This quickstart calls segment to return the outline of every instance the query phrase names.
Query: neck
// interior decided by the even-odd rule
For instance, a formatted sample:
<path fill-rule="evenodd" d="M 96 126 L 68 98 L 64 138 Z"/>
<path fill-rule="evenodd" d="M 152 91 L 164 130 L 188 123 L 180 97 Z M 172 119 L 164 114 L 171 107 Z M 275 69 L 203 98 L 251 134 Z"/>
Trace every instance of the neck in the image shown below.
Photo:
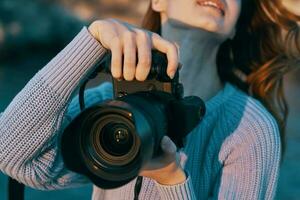
<path fill-rule="evenodd" d="M 217 72 L 216 57 L 220 42 L 216 35 L 198 28 L 189 27 L 179 22 L 169 20 L 162 25 L 162 36 L 170 41 L 178 43 L 180 54 L 180 62 L 183 66 L 180 72 L 180 81 L 184 87 L 184 96 L 190 96 L 192 95 L 201 97 L 203 100 L 207 100 L 216 95 L 219 90 L 223 87 Z"/>

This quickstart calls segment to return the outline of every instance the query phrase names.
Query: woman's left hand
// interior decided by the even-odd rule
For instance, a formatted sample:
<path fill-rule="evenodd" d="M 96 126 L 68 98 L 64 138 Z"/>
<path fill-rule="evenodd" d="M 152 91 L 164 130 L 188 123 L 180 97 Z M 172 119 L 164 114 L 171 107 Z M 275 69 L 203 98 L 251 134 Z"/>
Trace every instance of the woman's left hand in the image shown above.
<path fill-rule="evenodd" d="M 163 151 L 162 155 L 161 155 L 150 160 L 142 169 L 139 175 L 151 178 L 155 180 L 160 184 L 165 185 L 174 185 L 179 184 L 185 181 L 187 177 L 183 169 L 185 163 L 188 157 L 182 152 L 177 152 L 177 147 L 168 136 L 164 136 L 161 142 L 161 147 Z"/>

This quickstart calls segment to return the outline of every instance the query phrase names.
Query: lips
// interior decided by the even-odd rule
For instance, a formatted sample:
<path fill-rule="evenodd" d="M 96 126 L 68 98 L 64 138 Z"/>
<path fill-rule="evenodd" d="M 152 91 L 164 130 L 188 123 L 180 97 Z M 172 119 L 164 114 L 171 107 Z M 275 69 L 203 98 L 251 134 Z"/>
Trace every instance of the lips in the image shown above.
<path fill-rule="evenodd" d="M 223 2 L 219 0 L 197 0 L 197 4 L 200 6 L 211 7 L 219 10 L 219 11 L 222 15 L 223 17 L 225 14 L 225 6 Z"/>

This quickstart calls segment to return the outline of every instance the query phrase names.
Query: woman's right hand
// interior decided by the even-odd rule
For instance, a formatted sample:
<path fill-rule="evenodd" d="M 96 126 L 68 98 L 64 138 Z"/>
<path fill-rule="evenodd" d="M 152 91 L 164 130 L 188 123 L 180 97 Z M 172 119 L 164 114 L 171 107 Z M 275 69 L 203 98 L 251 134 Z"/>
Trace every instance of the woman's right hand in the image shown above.
<path fill-rule="evenodd" d="M 175 44 L 164 39 L 159 35 L 143 29 L 138 28 L 128 24 L 112 19 L 105 20 L 99 20 L 92 23 L 88 28 L 93 37 L 100 42 L 102 46 L 110 50 L 112 54 L 112 58 L 111 62 L 112 66 L 111 71 L 113 77 L 118 79 L 123 78 L 126 80 L 130 81 L 135 79 L 143 82 L 147 77 L 150 71 L 151 63 L 151 50 L 154 48 L 166 54 L 168 61 L 167 73 L 170 78 L 173 78 L 178 66 L 178 49 Z"/>

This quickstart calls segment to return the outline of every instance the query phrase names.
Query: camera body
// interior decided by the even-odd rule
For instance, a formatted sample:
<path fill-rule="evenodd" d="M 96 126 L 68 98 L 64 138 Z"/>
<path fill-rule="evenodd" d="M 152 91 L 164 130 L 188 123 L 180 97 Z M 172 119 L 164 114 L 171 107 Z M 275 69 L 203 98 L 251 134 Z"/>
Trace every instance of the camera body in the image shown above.
<path fill-rule="evenodd" d="M 141 82 L 136 80 L 132 81 L 119 80 L 113 79 L 114 99 L 105 101 L 85 109 L 69 124 L 62 135 L 61 142 L 61 150 L 64 161 L 67 167 L 71 170 L 86 176 L 97 186 L 104 189 L 109 189 L 119 187 L 127 183 L 137 177 L 143 165 L 151 159 L 161 153 L 160 143 L 163 136 L 168 135 L 177 146 L 179 148 L 183 147 L 183 141 L 186 135 L 194 128 L 198 125 L 205 112 L 204 102 L 200 98 L 192 96 L 183 98 L 183 88 L 179 81 L 179 71 L 172 80 L 166 74 L 167 62 L 166 55 L 157 51 L 153 51 L 151 69 L 146 81 Z M 110 53 L 99 67 L 106 73 L 110 73 Z"/>

